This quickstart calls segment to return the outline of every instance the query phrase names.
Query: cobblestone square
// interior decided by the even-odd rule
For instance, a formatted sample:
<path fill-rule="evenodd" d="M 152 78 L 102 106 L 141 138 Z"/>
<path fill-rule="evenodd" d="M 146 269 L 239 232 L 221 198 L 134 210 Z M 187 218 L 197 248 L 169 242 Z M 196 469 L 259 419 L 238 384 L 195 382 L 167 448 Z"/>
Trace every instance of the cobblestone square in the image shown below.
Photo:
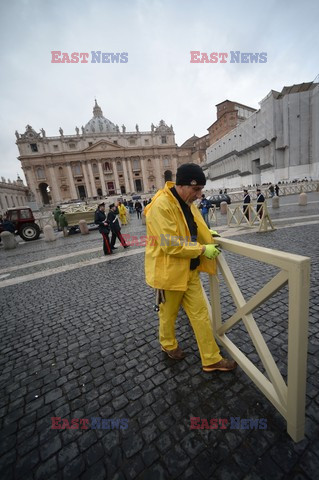
<path fill-rule="evenodd" d="M 0 250 L 1 372 L 0 412 L 1 420 L 1 479 L 118 479 L 269 479 L 316 479 L 319 466 L 318 444 L 319 424 L 318 357 L 319 347 L 318 256 L 319 222 L 301 220 L 308 215 L 318 216 L 318 203 L 312 203 L 300 214 L 298 207 L 290 208 L 288 216 L 300 216 L 300 221 L 281 221 L 284 227 L 262 235 L 250 229 L 246 234 L 232 233 L 231 239 L 311 257 L 312 262 L 309 319 L 309 336 L 305 439 L 295 444 L 287 433 L 285 421 L 240 368 L 231 373 L 202 373 L 196 341 L 185 313 L 180 311 L 177 324 L 177 337 L 187 356 L 181 363 L 168 359 L 159 347 L 157 314 L 153 311 L 154 293 L 144 282 L 144 250 L 135 246 L 124 252 L 120 247 L 112 258 L 103 258 L 101 237 L 97 231 L 85 237 L 74 235 L 49 245 L 42 240 L 21 244 L 15 252 Z M 287 291 L 282 290 L 256 311 L 255 318 L 282 373 L 286 376 L 287 358 Z M 273 267 L 225 252 L 226 258 L 244 295 L 247 299 L 271 278 Z M 218 418 L 267 419 L 267 429 L 243 429 L 191 430 L 191 417 Z M 239 324 L 229 336 L 261 370 L 261 362 L 243 326 Z M 52 429 L 52 416 L 64 419 L 89 419 L 88 429 Z M 233 314 L 234 307 L 226 286 L 221 282 L 222 316 Z M 122 233 L 145 234 L 145 228 L 133 215 L 131 224 Z M 120 428 L 119 419 L 126 419 L 128 428 Z M 204 287 L 208 293 L 208 277 L 202 276 Z M 105 428 L 92 428 L 93 420 L 98 425 Z"/>

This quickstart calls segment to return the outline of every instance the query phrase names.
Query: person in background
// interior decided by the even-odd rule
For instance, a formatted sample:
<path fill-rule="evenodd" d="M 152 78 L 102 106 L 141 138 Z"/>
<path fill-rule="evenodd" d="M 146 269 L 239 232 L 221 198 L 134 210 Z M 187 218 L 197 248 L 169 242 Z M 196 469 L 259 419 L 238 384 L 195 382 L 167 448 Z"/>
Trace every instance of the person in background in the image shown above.
<path fill-rule="evenodd" d="M 247 189 L 244 189 L 244 198 L 243 203 L 244 203 L 243 207 L 243 211 L 247 219 L 249 220 L 250 217 L 249 212 L 249 206 L 247 206 L 251 203 L 251 199 Z"/>
<path fill-rule="evenodd" d="M 57 206 L 55 210 L 53 212 L 54 218 L 56 222 L 58 231 L 60 230 L 59 220 L 60 214 L 61 216 L 61 211 L 60 206 Z"/>
<path fill-rule="evenodd" d="M 14 234 L 16 230 L 15 225 L 8 219 L 6 215 L 4 215 L 4 217 L 1 216 L 0 222 L 2 226 L 3 231 L 6 231 L 11 233 Z"/>
<path fill-rule="evenodd" d="M 202 194 L 200 203 L 199 208 L 201 211 L 203 217 L 208 228 L 210 228 L 210 224 L 209 221 L 208 216 L 210 205 L 210 204 L 209 200 L 206 199 L 205 194 Z"/>
<path fill-rule="evenodd" d="M 138 199 L 135 203 L 135 209 L 137 213 L 137 218 L 140 219 L 141 217 L 142 209 L 143 209 L 142 205 Z"/>
<path fill-rule="evenodd" d="M 132 214 L 134 212 L 133 201 L 132 199 L 128 201 L 128 203 L 129 213 Z"/>
<path fill-rule="evenodd" d="M 105 210 L 105 204 L 104 202 L 100 204 L 99 204 L 97 209 L 95 212 L 95 222 L 99 227 L 99 231 L 101 234 L 103 238 L 103 247 L 104 255 L 108 255 L 113 253 L 112 252 L 109 240 L 109 236 L 110 228 L 108 223 L 106 219 Z"/>
<path fill-rule="evenodd" d="M 61 213 L 59 217 L 59 224 L 63 232 L 63 236 L 66 237 L 68 234 L 68 222 L 65 216 L 65 213 L 61 211 Z"/>
<path fill-rule="evenodd" d="M 279 196 L 279 189 L 280 191 L 278 184 L 276 184 L 275 187 L 276 196 Z"/>
<path fill-rule="evenodd" d="M 274 197 L 275 193 L 273 192 L 275 192 L 275 188 L 273 184 L 271 184 L 268 189 L 270 193 L 270 198 Z"/>
<path fill-rule="evenodd" d="M 107 221 L 110 227 L 112 233 L 111 242 L 111 249 L 113 250 L 117 248 L 118 247 L 115 247 L 116 238 L 118 238 L 121 244 L 124 248 L 128 248 L 128 246 L 125 241 L 122 235 L 121 234 L 121 229 L 117 216 L 118 212 L 119 213 L 118 209 L 115 205 L 114 203 L 110 205 L 109 206 L 109 212 L 107 216 Z"/>
<path fill-rule="evenodd" d="M 123 225 L 127 225 L 127 212 L 125 206 L 120 201 L 118 204 L 118 209 L 120 220 L 122 224 Z"/>
<path fill-rule="evenodd" d="M 262 218 L 263 212 L 263 203 L 265 202 L 265 198 L 263 194 L 260 189 L 261 188 L 257 188 L 256 192 L 257 194 L 257 205 L 256 210 L 260 218 Z"/>

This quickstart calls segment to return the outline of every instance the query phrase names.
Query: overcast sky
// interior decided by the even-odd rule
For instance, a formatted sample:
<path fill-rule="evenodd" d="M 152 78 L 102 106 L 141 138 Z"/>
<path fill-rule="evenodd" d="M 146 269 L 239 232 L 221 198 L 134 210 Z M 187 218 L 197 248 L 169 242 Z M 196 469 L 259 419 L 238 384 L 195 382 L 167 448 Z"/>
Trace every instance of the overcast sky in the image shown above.
<path fill-rule="evenodd" d="M 223 2 L 211 0 L 2 0 L 0 8 L 1 70 L 1 141 L 0 176 L 14 180 L 18 172 L 22 176 L 14 132 L 24 133 L 26 124 L 30 124 L 36 131 L 43 127 L 47 136 L 59 135 L 59 127 L 63 128 L 65 136 L 74 134 L 76 126 L 80 127 L 90 120 L 95 97 L 102 109 L 104 116 L 120 126 L 124 123 L 128 131 L 134 130 L 137 123 L 141 132 L 150 130 L 151 123 L 158 124 L 161 119 L 174 126 L 178 146 L 194 134 L 202 136 L 216 119 L 216 104 L 228 98 L 259 109 L 258 102 L 272 90 L 281 90 L 285 85 L 313 81 L 319 72 L 318 35 L 319 2 L 315 0 L 285 1 L 228 0 Z M 190 52 L 195 50 L 208 53 L 238 51 L 242 52 L 267 53 L 267 63 L 190 63 Z M 89 63 L 51 63 L 51 51 L 90 53 Z M 128 52 L 128 63 L 91 63 L 91 51 L 114 52 Z"/>

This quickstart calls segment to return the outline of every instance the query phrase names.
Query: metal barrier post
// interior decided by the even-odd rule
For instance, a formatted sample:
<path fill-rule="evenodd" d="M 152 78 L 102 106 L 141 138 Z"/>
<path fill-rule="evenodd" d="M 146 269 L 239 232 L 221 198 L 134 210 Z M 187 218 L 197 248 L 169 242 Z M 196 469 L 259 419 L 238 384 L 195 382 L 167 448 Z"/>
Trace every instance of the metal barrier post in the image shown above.
<path fill-rule="evenodd" d="M 287 429 L 290 436 L 296 441 L 300 440 L 304 437 L 306 385 L 307 363 L 308 323 L 309 295 L 310 260 L 305 258 L 303 262 L 295 266 L 289 279 L 289 315 L 288 338 L 288 394 L 287 417 Z"/>

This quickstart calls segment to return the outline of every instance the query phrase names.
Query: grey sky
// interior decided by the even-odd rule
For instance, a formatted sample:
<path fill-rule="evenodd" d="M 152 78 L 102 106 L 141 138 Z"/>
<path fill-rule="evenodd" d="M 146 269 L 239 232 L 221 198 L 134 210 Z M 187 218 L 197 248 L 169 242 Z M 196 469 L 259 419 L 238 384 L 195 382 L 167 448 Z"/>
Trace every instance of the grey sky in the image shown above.
<path fill-rule="evenodd" d="M 57 135 L 60 126 L 66 135 L 74 134 L 76 126 L 84 125 L 91 118 L 95 96 L 102 109 L 104 116 L 120 126 L 124 123 L 128 131 L 134 130 L 137 122 L 141 131 L 150 130 L 151 123 L 158 124 L 162 117 L 168 125 L 173 124 L 178 145 L 194 134 L 202 137 L 216 118 L 215 105 L 227 98 L 258 108 L 258 102 L 273 89 L 281 90 L 284 85 L 312 81 L 319 72 L 317 33 L 319 8 L 318 0 L 284 1 L 231 0 L 223 2 L 211 0 L 116 0 L 55 0 L 2 0 L 0 6 L 1 77 L 1 139 L 0 176 L 15 179 L 18 172 L 22 176 L 14 132 L 24 133 L 26 124 L 30 124 L 36 131 L 43 127 L 48 137 Z M 190 63 L 190 50 L 210 53 L 237 50 L 244 52 L 267 52 L 267 64 Z M 128 52 L 128 63 L 52 64 L 51 50 L 67 52 Z"/>

